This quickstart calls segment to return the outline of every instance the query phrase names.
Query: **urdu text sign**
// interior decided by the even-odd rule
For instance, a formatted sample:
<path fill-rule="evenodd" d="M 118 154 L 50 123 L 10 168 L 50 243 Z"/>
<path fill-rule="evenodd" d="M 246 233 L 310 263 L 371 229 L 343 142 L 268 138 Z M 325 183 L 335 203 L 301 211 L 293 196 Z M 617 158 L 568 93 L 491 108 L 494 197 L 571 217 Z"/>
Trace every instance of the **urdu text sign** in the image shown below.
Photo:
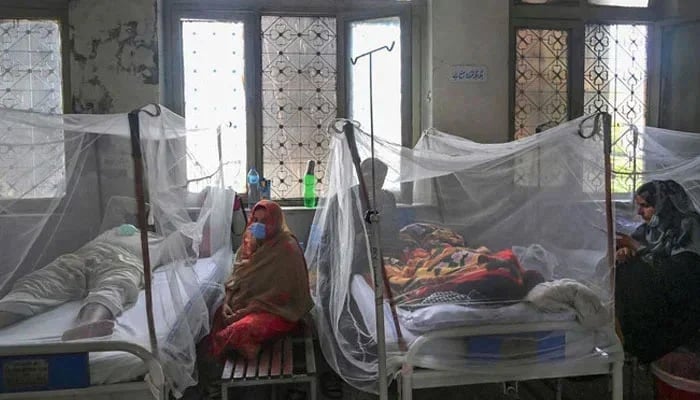
<path fill-rule="evenodd" d="M 456 82 L 485 82 L 487 79 L 487 70 L 485 66 L 477 65 L 452 65 L 450 72 L 450 80 Z"/>

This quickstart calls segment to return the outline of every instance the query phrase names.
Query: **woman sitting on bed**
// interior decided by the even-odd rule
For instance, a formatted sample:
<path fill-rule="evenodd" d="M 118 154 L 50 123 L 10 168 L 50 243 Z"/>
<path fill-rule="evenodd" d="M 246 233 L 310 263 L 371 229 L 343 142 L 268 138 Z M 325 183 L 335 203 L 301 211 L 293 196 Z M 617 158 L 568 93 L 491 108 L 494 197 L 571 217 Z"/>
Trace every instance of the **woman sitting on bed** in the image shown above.
<path fill-rule="evenodd" d="M 696 337 L 700 328 L 700 297 L 697 292 L 700 287 L 700 216 L 695 210 L 685 190 L 675 181 L 649 181 L 637 190 L 635 199 L 639 214 L 645 222 L 630 236 L 618 235 L 616 279 L 616 310 L 625 350 L 633 354 L 642 362 L 651 362 Z"/>
<path fill-rule="evenodd" d="M 254 206 L 242 244 L 237 252 L 233 273 L 226 283 L 226 297 L 223 305 L 216 313 L 211 336 L 211 349 L 214 356 L 221 358 L 227 351 L 237 351 L 248 359 L 255 359 L 263 343 L 284 335 L 296 328 L 298 323 L 313 306 L 309 291 L 307 266 L 297 240 L 286 225 L 281 208 L 274 201 L 262 200 Z"/>

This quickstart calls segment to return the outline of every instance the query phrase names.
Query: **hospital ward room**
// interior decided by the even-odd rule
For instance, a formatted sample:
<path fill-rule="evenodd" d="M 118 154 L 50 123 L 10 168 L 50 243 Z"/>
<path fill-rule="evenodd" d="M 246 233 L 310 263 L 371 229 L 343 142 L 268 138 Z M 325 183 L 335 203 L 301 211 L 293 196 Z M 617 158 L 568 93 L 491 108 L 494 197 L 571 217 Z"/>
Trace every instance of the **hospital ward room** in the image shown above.
<path fill-rule="evenodd" d="M 0 0 L 0 400 L 32 399 L 79 400 L 700 400 L 700 95 L 700 2 L 696 0 Z"/>

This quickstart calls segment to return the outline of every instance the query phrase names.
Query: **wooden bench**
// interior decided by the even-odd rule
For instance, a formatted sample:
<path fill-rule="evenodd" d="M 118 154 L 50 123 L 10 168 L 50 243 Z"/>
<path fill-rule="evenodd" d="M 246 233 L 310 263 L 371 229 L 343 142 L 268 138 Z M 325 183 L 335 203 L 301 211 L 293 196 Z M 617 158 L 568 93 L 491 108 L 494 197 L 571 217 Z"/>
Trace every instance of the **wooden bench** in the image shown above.
<path fill-rule="evenodd" d="M 310 400 L 317 400 L 317 382 L 312 331 L 309 324 L 304 324 L 303 334 L 296 336 L 288 336 L 264 346 L 257 359 L 249 361 L 239 355 L 226 361 L 221 380 L 221 400 L 229 400 L 229 388 L 244 386 L 272 385 L 308 382 L 309 386 Z"/>

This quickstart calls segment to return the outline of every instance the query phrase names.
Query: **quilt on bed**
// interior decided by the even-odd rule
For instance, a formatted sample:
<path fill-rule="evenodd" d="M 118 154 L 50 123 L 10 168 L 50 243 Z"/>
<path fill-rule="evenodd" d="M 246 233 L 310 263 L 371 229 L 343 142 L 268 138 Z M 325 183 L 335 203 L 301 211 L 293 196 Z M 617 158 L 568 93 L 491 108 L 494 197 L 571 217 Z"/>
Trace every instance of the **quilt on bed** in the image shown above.
<path fill-rule="evenodd" d="M 517 302 L 521 300 L 533 287 L 544 280 L 538 272 L 525 270 L 520 264 L 515 254 L 509 249 L 494 252 L 484 247 L 475 248 L 467 247 L 462 236 L 446 228 L 430 224 L 411 224 L 401 230 L 401 238 L 405 245 L 404 253 L 401 259 L 385 258 L 385 269 L 395 300 L 401 304 L 429 304 L 449 302 L 454 303 L 485 304 Z"/>

